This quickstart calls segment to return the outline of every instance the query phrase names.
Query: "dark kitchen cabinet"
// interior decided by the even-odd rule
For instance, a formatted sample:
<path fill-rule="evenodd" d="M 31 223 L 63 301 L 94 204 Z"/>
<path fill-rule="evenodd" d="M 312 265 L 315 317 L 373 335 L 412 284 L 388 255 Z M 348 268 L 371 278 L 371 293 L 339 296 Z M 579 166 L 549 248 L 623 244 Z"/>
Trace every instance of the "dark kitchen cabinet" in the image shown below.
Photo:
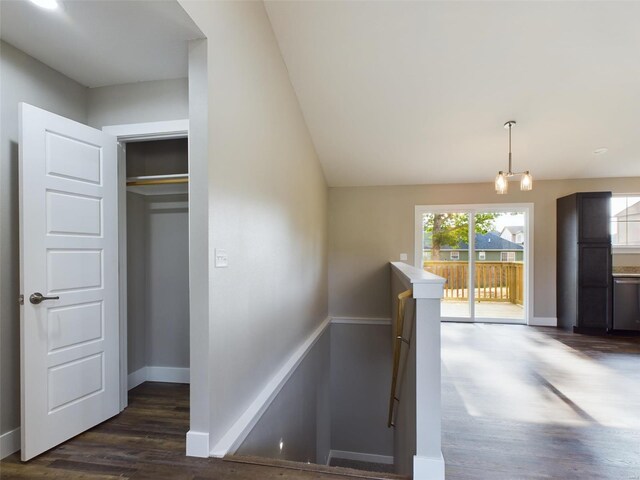
<path fill-rule="evenodd" d="M 581 333 L 605 333 L 611 329 L 612 301 L 612 288 L 611 243 L 609 227 L 611 192 L 585 192 L 571 195 L 557 199 L 557 305 L 558 327 Z"/>

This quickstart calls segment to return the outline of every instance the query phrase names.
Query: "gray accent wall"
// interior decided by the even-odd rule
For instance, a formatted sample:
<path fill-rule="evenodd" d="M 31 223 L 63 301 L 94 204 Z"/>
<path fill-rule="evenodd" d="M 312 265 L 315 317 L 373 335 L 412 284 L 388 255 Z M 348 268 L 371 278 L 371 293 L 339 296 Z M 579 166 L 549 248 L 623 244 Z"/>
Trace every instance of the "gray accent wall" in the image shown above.
<path fill-rule="evenodd" d="M 153 209 L 154 205 L 188 201 L 186 195 L 144 196 L 128 192 L 127 197 L 127 254 L 128 374 L 146 366 L 189 368 L 189 314 L 188 211 L 187 207 Z"/>
<path fill-rule="evenodd" d="M 328 327 L 261 417 L 235 454 L 326 464 L 330 450 L 389 456 L 394 456 L 394 430 L 387 427 L 387 418 L 391 376 L 391 325 L 349 324 L 334 324 Z M 282 452 L 279 447 L 281 439 L 283 443 Z"/>
<path fill-rule="evenodd" d="M 147 205 L 145 197 L 128 191 L 126 196 L 127 206 L 127 340 L 128 359 L 127 366 L 129 374 L 147 366 L 147 352 L 146 348 L 147 338 L 147 303 L 146 299 L 147 283 L 147 241 L 148 237 L 147 230 Z"/>
<path fill-rule="evenodd" d="M 87 116 L 86 103 L 88 89 L 4 42 L 0 42 L 0 107 L 1 111 L 0 146 L 0 358 L 0 434 L 10 431 L 20 426 L 19 336 L 20 312 L 17 300 L 19 293 L 18 171 L 18 103 L 24 102 L 86 124 Z"/>
<path fill-rule="evenodd" d="M 331 436 L 329 362 L 331 343 L 330 329 L 327 328 L 292 375 L 239 448 L 236 454 L 255 456 L 302 462 L 326 464 L 329 455 Z"/>
<path fill-rule="evenodd" d="M 150 175 L 165 175 L 188 172 L 188 138 L 181 138 L 179 139 L 160 140 L 141 142 L 131 142 L 126 145 L 126 177 L 132 177 Z"/>
<path fill-rule="evenodd" d="M 147 302 L 147 340 L 146 349 L 148 366 L 189 368 L 189 287 L 188 208 L 164 208 L 160 210 L 148 210 L 147 247 L 148 245 L 146 294 Z M 148 197 L 148 203 L 176 202 L 178 195 L 161 197 Z"/>
<path fill-rule="evenodd" d="M 395 408 L 393 435 L 393 453 L 396 472 L 405 475 L 413 475 L 413 458 L 416 452 L 416 352 L 414 339 L 416 328 L 414 315 L 416 303 L 412 298 L 405 303 L 405 321 L 402 336 L 410 341 L 409 346 L 402 344 L 399 358 L 400 360 L 396 390 L 396 395 L 399 399 Z M 396 273 L 391 272 L 391 290 L 389 296 L 392 307 L 393 313 L 397 311 L 398 299 L 398 294 L 410 288 L 409 284 L 400 278 Z M 393 316 L 393 332 L 397 328 L 395 316 Z M 389 339 L 392 343 L 394 337 L 390 335 Z"/>
<path fill-rule="evenodd" d="M 387 428 L 388 407 L 391 379 L 392 361 L 391 325 L 349 324 L 331 324 L 331 449 L 336 450 L 389 456 L 393 456 L 393 429 Z"/>

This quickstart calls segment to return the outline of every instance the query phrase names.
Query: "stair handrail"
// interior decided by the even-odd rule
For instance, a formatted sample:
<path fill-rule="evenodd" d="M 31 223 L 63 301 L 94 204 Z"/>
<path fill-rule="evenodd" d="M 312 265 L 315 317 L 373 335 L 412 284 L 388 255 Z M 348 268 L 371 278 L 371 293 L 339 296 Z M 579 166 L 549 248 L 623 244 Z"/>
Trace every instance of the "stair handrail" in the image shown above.
<path fill-rule="evenodd" d="M 394 338 L 393 361 L 393 369 L 389 404 L 388 421 L 388 428 L 396 426 L 393 421 L 394 417 L 395 405 L 400 399 L 396 393 L 400 367 L 400 356 L 403 343 L 409 346 L 411 342 L 412 328 L 409 331 L 409 338 L 404 338 L 405 304 L 408 299 L 413 297 L 413 290 L 409 289 L 398 294 L 398 304 L 396 318 L 396 326 Z M 414 309 L 414 320 L 415 318 L 415 307 Z"/>

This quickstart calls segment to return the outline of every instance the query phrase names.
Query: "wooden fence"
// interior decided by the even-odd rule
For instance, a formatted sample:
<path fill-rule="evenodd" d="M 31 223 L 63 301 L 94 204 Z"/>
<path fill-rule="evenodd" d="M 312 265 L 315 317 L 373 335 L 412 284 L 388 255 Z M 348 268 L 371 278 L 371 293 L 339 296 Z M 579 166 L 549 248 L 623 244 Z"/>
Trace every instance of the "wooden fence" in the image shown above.
<path fill-rule="evenodd" d="M 523 262 L 489 262 L 475 261 L 475 297 L 476 301 L 510 302 L 519 305 L 523 305 L 524 289 L 524 267 Z M 443 261 L 424 261 L 424 269 L 448 280 L 444 287 L 444 300 L 468 300 L 469 296 L 468 290 L 469 286 L 469 264 L 465 262 Z"/>

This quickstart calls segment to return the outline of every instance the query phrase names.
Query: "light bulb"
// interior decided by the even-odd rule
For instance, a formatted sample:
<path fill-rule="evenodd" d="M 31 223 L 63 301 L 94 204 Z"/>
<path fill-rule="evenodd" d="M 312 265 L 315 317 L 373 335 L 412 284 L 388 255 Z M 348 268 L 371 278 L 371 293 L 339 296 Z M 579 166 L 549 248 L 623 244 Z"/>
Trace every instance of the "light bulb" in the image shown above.
<path fill-rule="evenodd" d="M 523 191 L 528 191 L 532 190 L 533 183 L 533 179 L 530 173 L 527 170 L 522 176 L 520 184 L 520 189 Z"/>
<path fill-rule="evenodd" d="M 500 171 L 496 177 L 495 180 L 495 189 L 497 194 L 506 194 L 508 191 L 508 180 L 506 175 L 501 171 Z"/>

